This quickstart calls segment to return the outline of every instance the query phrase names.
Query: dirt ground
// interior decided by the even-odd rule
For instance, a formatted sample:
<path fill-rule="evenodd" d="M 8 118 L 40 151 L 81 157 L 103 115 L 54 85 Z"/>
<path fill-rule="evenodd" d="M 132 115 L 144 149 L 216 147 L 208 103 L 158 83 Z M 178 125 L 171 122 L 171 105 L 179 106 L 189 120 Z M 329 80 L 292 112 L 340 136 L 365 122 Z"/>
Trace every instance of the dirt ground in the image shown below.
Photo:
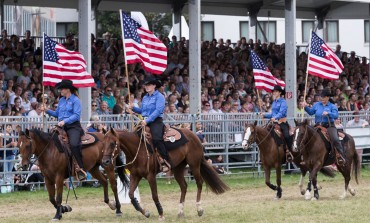
<path fill-rule="evenodd" d="M 284 179 L 289 183 L 283 184 L 283 198 L 275 201 L 275 192 L 264 186 L 263 179 L 256 179 L 245 184 L 243 179 L 230 181 L 231 190 L 224 194 L 218 196 L 203 190 L 202 203 L 205 210 L 204 216 L 198 218 L 194 201 L 196 195 L 194 183 L 190 182 L 185 205 L 185 218 L 177 219 L 179 192 L 178 184 L 167 185 L 163 182 L 159 182 L 159 194 L 167 222 L 285 222 L 370 222 L 370 204 L 369 200 L 370 194 L 370 178 L 362 179 L 359 185 L 351 183 L 358 193 L 353 198 L 348 192 L 347 199 L 341 200 L 339 198 L 343 191 L 343 177 L 337 176 L 335 180 L 326 178 L 321 179 L 320 201 L 305 201 L 304 197 L 300 195 L 297 185 L 298 176 L 292 176 L 293 179 Z M 116 217 L 114 213 L 103 201 L 102 188 L 80 188 L 76 190 L 80 199 L 76 200 L 70 193 L 69 203 L 74 210 L 70 213 L 64 214 L 62 222 L 158 222 L 158 215 L 145 180 L 143 188 L 140 192 L 142 206 L 149 209 L 151 213 L 151 217 L 147 219 L 135 210 L 131 204 L 124 204 L 122 208 L 123 217 Z M 55 215 L 55 210 L 49 202 L 46 191 L 26 192 L 10 194 L 0 194 L 0 222 L 48 222 Z M 65 202 L 66 192 L 63 197 Z"/>

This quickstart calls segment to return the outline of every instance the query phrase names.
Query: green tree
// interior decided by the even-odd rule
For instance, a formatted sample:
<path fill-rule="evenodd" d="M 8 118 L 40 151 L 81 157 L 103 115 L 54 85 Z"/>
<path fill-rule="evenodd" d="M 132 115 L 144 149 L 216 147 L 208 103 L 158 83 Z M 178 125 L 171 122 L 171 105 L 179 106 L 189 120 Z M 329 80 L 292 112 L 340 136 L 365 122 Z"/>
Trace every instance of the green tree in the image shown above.
<path fill-rule="evenodd" d="M 121 27 L 120 20 L 119 11 L 110 12 L 106 11 L 98 11 L 96 14 L 97 23 L 97 27 L 96 31 L 97 33 L 97 37 L 101 37 L 106 32 L 110 32 L 114 38 L 121 37 Z M 148 23 L 149 29 L 151 31 L 157 36 L 161 34 L 167 36 L 169 32 L 169 27 L 172 27 L 172 13 L 144 13 Z"/>
<path fill-rule="evenodd" d="M 97 27 L 96 31 L 98 39 L 102 37 L 103 33 L 108 32 L 112 33 L 113 38 L 120 38 L 121 36 L 121 29 L 119 11 L 97 11 L 96 15 Z"/>

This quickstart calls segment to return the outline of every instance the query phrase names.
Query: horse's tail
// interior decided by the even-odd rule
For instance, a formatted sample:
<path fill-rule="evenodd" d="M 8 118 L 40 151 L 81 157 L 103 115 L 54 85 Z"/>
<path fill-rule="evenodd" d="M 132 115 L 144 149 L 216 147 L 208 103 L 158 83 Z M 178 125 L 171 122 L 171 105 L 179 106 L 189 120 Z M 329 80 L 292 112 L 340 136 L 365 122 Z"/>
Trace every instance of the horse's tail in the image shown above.
<path fill-rule="evenodd" d="M 124 167 L 124 164 L 120 157 L 121 156 L 117 156 L 116 160 L 117 172 L 119 178 L 123 186 L 122 190 L 127 190 L 129 188 L 130 182 L 128 176 L 126 175 L 126 171 Z"/>
<path fill-rule="evenodd" d="M 333 178 L 335 177 L 335 174 L 333 170 L 331 169 L 333 168 L 327 167 L 323 167 L 320 171 L 321 173 L 328 177 Z"/>
<path fill-rule="evenodd" d="M 210 187 L 212 192 L 216 194 L 221 194 L 225 192 L 230 189 L 221 179 L 218 174 L 214 169 L 213 167 L 209 165 L 205 159 L 203 157 L 200 168 L 200 172 L 202 177 L 206 183 L 206 185 Z"/>
<path fill-rule="evenodd" d="M 355 179 L 357 184 L 359 184 L 358 179 L 358 177 L 360 169 L 360 163 L 358 154 L 355 148 L 354 151 L 353 157 L 352 168 L 352 172 L 354 173 Z"/>

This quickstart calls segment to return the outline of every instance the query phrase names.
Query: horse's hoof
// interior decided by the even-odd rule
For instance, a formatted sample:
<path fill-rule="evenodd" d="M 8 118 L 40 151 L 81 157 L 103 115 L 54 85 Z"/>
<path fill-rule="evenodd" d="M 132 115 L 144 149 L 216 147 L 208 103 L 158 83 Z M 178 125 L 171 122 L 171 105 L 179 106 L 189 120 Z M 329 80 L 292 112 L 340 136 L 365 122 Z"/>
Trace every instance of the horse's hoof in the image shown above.
<path fill-rule="evenodd" d="M 162 215 L 158 217 L 160 218 L 157 220 L 161 221 L 164 221 L 165 219 L 166 218 Z"/>
<path fill-rule="evenodd" d="M 70 205 L 67 204 L 64 206 L 66 210 L 66 212 L 72 212 L 72 209 Z"/>
<path fill-rule="evenodd" d="M 305 196 L 305 200 L 310 200 L 311 199 L 311 195 L 309 191 L 306 191 Z"/>
<path fill-rule="evenodd" d="M 312 197 L 311 201 L 317 201 L 318 199 L 319 198 L 313 197 Z"/>
<path fill-rule="evenodd" d="M 150 211 L 149 210 L 145 210 L 144 215 L 147 219 L 148 218 L 150 217 Z"/>
<path fill-rule="evenodd" d="M 116 217 L 122 217 L 123 215 L 123 213 L 121 212 L 117 213 L 116 212 Z"/>
<path fill-rule="evenodd" d="M 302 196 L 305 195 L 305 190 L 301 190 L 300 192 Z"/>
<path fill-rule="evenodd" d="M 350 189 L 349 191 L 352 196 L 355 196 L 356 194 L 356 190 L 354 189 Z"/>
<path fill-rule="evenodd" d="M 198 213 L 199 218 L 200 217 L 204 214 L 204 210 L 202 207 L 201 209 L 197 211 Z"/>
<path fill-rule="evenodd" d="M 317 185 L 317 189 L 320 190 L 322 189 L 322 186 L 321 185 Z"/>
<path fill-rule="evenodd" d="M 185 216 L 183 211 L 182 211 L 178 213 L 178 218 L 184 218 Z M 199 215 L 199 210 L 198 213 Z"/>
<path fill-rule="evenodd" d="M 108 203 L 108 205 L 111 209 L 112 210 L 116 210 L 116 202 L 114 201 L 112 201 Z"/>
<path fill-rule="evenodd" d="M 54 222 L 61 221 L 57 218 L 53 218 L 52 220 L 51 218 L 51 222 Z"/>
<path fill-rule="evenodd" d="M 345 193 L 344 195 L 342 195 L 338 198 L 342 200 L 346 198 L 346 197 Z"/>

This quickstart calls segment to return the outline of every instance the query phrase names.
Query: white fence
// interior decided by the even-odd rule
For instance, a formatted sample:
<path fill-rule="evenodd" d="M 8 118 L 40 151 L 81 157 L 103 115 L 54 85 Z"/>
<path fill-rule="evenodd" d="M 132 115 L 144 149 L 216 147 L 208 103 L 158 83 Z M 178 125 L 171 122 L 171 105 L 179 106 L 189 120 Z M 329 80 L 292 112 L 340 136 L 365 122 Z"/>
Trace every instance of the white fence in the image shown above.
<path fill-rule="evenodd" d="M 164 118 L 165 122 L 171 125 L 179 125 L 187 123 L 195 133 L 196 122 L 200 122 L 203 126 L 202 130 L 207 142 L 204 144 L 207 154 L 211 159 L 221 155 L 224 161 L 221 165 L 229 172 L 233 169 L 238 169 L 238 172 L 251 172 L 259 174 L 262 173 L 262 169 L 258 162 L 258 148 L 254 147 L 247 151 L 243 150 L 241 146 L 242 137 L 245 123 L 257 121 L 260 126 L 263 121 L 258 117 L 256 113 L 237 113 L 233 114 L 212 114 L 190 115 L 178 114 L 180 115 L 166 115 Z M 14 176 L 20 176 L 25 178 L 34 171 L 19 171 L 17 163 L 20 163 L 20 157 L 16 155 L 15 159 L 6 160 L 6 151 L 13 151 L 17 153 L 18 148 L 0 148 L 0 186 L 10 183 L 13 188 L 13 180 Z M 27 128 L 38 128 L 42 127 L 42 123 L 40 119 L 30 119 L 26 117 L 1 117 L 0 122 L 0 130 L 2 139 L 2 143 L 11 139 L 17 140 L 17 134 L 9 136 L 5 131 L 7 125 L 12 125 L 13 130 L 20 129 L 24 130 Z M 359 129 L 358 127 L 354 128 L 346 128 L 347 122 L 355 117 L 350 113 L 341 113 L 340 118 L 345 130 L 351 133 L 355 133 L 354 136 L 357 148 L 370 148 L 370 130 L 369 126 Z M 108 116 L 100 116 L 100 123 L 107 127 L 131 129 L 132 124 L 140 120 L 136 117 L 132 117 L 125 115 L 112 115 Z M 15 171 L 8 172 L 4 167 L 10 163 L 15 164 Z M 45 120 L 45 130 L 57 123 L 52 120 Z M 369 163 L 369 156 L 365 151 L 363 158 L 364 163 Z M 369 114 L 363 114 L 359 116 L 363 119 L 369 120 Z M 86 121 L 81 123 L 85 129 L 91 123 Z M 289 122 L 294 126 L 293 118 L 289 118 Z"/>

